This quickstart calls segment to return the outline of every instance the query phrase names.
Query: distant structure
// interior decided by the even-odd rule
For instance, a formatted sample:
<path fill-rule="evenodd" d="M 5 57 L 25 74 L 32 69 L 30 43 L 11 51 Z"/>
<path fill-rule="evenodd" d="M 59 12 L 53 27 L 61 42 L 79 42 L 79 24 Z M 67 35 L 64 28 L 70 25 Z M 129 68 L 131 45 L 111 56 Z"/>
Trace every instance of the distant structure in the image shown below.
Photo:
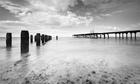
<path fill-rule="evenodd" d="M 76 34 L 72 35 L 75 37 L 82 38 L 97 38 L 95 39 L 100 38 L 102 38 L 102 35 L 104 39 L 105 39 L 107 35 L 108 40 L 110 36 L 108 35 L 113 34 L 114 34 L 116 39 L 118 38 L 116 37 L 119 37 L 120 40 L 121 38 L 124 39 L 126 37 L 127 40 L 128 38 L 128 34 L 130 34 L 130 39 L 134 38 L 133 37 L 132 33 L 133 35 L 134 33 L 134 37 L 135 41 L 137 37 L 136 34 L 140 32 L 140 30 L 130 30 L 126 31 L 122 31 L 110 32 L 108 32 L 96 33 L 92 33 L 80 34 Z M 125 33 L 125 37 L 124 36 Z M 119 35 L 120 36 L 118 36 L 118 35 Z"/>

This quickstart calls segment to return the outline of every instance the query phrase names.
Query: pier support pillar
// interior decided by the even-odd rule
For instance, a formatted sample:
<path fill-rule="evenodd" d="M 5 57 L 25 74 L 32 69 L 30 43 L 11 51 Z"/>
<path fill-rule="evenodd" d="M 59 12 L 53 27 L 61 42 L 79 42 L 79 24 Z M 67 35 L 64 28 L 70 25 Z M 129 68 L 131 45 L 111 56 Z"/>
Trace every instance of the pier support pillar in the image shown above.
<path fill-rule="evenodd" d="M 126 39 L 128 39 L 128 33 L 126 33 Z"/>
<path fill-rule="evenodd" d="M 122 33 L 122 39 L 124 39 L 124 33 Z"/>
<path fill-rule="evenodd" d="M 95 38 L 95 34 L 93 34 L 93 38 Z"/>
<path fill-rule="evenodd" d="M 108 38 L 109 40 L 109 34 L 107 34 Z"/>
<path fill-rule="evenodd" d="M 92 35 L 90 35 L 90 38 L 92 38 Z"/>
<path fill-rule="evenodd" d="M 36 46 L 40 46 L 40 33 L 37 33 L 36 36 Z"/>
<path fill-rule="evenodd" d="M 96 34 L 96 38 L 98 38 L 98 34 Z"/>
<path fill-rule="evenodd" d="M 103 34 L 104 36 L 104 40 L 106 38 L 105 34 Z"/>
<path fill-rule="evenodd" d="M 132 32 L 130 32 L 130 38 L 132 41 Z"/>
<path fill-rule="evenodd" d="M 119 40 L 121 37 L 121 33 L 119 33 Z"/>
<path fill-rule="evenodd" d="M 28 53 L 29 51 L 29 32 L 25 30 L 24 30 L 22 31 L 21 32 L 21 53 Z"/>
<path fill-rule="evenodd" d="M 137 32 L 134 32 L 135 37 L 135 41 L 137 39 L 137 35 L 136 37 Z"/>
<path fill-rule="evenodd" d="M 115 33 L 115 39 L 117 39 L 117 33 Z"/>
<path fill-rule="evenodd" d="M 100 33 L 100 38 L 102 38 L 102 35 Z"/>
<path fill-rule="evenodd" d="M 6 46 L 7 48 L 12 47 L 12 33 L 7 33 L 6 36 Z"/>

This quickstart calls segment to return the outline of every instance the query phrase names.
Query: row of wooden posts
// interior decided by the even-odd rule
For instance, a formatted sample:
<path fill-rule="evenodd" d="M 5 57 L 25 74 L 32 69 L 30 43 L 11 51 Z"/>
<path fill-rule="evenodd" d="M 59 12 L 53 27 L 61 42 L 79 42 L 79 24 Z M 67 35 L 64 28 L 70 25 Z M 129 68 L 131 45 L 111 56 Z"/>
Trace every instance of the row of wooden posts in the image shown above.
<path fill-rule="evenodd" d="M 30 43 L 33 43 L 34 40 L 36 42 L 36 46 L 40 46 L 42 41 L 42 44 L 45 44 L 47 41 L 52 40 L 52 36 L 38 33 L 34 36 L 33 35 L 29 35 L 29 32 L 26 30 L 22 30 L 21 33 L 21 38 L 20 36 L 21 40 L 20 38 L 21 44 L 21 53 L 27 53 L 29 50 L 29 40 L 30 38 Z M 6 36 L 6 47 L 8 48 L 12 47 L 12 33 L 7 33 Z"/>

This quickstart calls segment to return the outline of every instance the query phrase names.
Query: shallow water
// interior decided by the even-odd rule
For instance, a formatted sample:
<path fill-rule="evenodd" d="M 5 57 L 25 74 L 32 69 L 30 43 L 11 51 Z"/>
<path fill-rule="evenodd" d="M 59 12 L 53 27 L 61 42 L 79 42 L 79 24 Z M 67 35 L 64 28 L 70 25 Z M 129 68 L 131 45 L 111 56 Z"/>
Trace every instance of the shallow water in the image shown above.
<path fill-rule="evenodd" d="M 0 83 L 3 84 L 140 84 L 140 40 L 129 40 L 101 39 L 94 39 L 72 38 L 59 38 L 59 40 L 55 40 L 55 39 L 46 43 L 46 44 L 39 47 L 35 47 L 35 43 L 31 44 L 30 45 L 29 53 L 25 54 L 21 54 L 20 51 L 20 39 L 18 38 L 14 38 L 13 41 L 13 47 L 10 49 L 5 48 L 5 39 L 1 37 L 0 42 Z"/>

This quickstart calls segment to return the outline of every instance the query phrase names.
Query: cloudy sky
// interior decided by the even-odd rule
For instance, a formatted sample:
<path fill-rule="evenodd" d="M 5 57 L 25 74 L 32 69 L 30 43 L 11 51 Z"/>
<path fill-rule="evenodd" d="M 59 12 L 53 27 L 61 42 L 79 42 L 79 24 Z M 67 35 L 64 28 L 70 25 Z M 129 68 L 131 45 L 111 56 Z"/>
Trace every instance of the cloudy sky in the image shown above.
<path fill-rule="evenodd" d="M 24 29 L 28 30 L 33 34 L 38 32 L 47 34 L 64 36 L 64 35 L 68 36 L 77 33 L 85 33 L 94 31 L 97 32 L 111 31 L 124 30 L 140 29 L 140 0 L 0 0 L 0 36 L 5 36 L 6 31 L 7 32 L 12 32 L 15 36 L 19 36 L 20 35 L 20 31 Z"/>

